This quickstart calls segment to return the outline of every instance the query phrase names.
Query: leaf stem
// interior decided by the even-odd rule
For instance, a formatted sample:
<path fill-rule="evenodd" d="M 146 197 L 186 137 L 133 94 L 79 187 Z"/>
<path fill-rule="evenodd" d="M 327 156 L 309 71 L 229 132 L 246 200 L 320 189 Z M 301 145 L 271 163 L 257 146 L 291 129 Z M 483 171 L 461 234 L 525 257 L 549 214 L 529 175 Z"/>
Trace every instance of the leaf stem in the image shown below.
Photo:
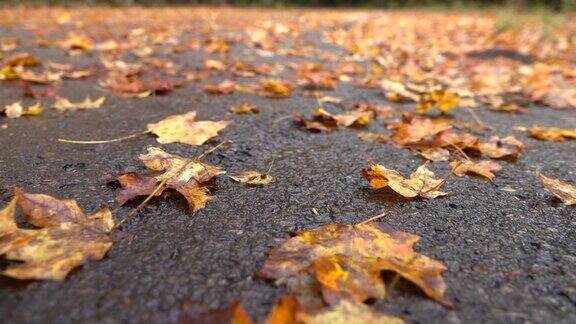
<path fill-rule="evenodd" d="M 58 139 L 58 142 L 68 143 L 75 144 L 104 144 L 109 143 L 118 142 L 134 138 L 136 137 L 151 132 L 148 130 L 145 131 L 118 138 L 107 140 L 102 140 L 84 141 L 74 140 L 62 139 Z"/>

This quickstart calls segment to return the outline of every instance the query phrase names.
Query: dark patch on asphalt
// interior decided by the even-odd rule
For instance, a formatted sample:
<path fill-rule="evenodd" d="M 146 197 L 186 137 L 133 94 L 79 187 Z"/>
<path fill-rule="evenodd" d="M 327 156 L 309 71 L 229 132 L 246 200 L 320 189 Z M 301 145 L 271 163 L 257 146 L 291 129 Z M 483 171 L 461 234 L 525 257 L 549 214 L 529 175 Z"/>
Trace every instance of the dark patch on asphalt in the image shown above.
<path fill-rule="evenodd" d="M 38 118 L 1 119 L 9 128 L 0 130 L 0 194 L 5 202 L 10 188 L 19 187 L 31 192 L 75 199 L 90 213 L 106 204 L 114 208 L 115 187 L 107 185 L 110 175 L 132 168 L 142 168 L 137 158 L 149 146 L 160 146 L 150 134 L 123 142 L 88 146 L 58 143 L 57 138 L 88 140 L 113 138 L 142 131 L 147 124 L 171 115 L 197 109 L 199 120 L 234 120 L 222 134 L 234 143 L 206 158 L 205 162 L 223 167 L 230 173 L 248 169 L 266 170 L 273 156 L 276 160 L 272 173 L 278 180 L 268 187 L 247 187 L 222 176 L 216 180 L 215 200 L 198 212 L 189 213 L 179 195 L 168 193 L 154 200 L 123 227 L 117 241 L 103 261 L 88 263 L 70 274 L 64 282 L 0 280 L 0 317 L 5 323 L 138 322 L 175 322 L 180 312 L 180 299 L 187 298 L 216 308 L 238 297 L 254 319 L 263 320 L 275 301 L 284 293 L 283 289 L 253 278 L 264 262 L 267 252 L 289 237 L 291 233 L 335 222 L 356 223 L 385 211 L 384 222 L 397 229 L 422 236 L 415 250 L 447 264 L 447 297 L 457 305 L 453 311 L 430 300 L 407 283 L 399 284 L 387 301 L 374 301 L 374 307 L 405 317 L 408 322 L 576 323 L 576 234 L 575 209 L 558 203 L 540 184 L 536 171 L 576 184 L 574 169 L 576 142 L 552 143 L 535 140 L 511 129 L 514 125 L 572 127 L 576 124 L 575 112 L 534 107 L 522 115 L 509 115 L 478 109 L 477 115 L 495 130 L 482 136 L 516 134 L 527 146 L 526 152 L 514 163 L 505 162 L 493 183 L 472 177 L 451 177 L 443 188 L 449 196 L 432 200 L 402 198 L 390 192 L 371 190 L 359 171 L 373 160 L 408 175 L 423 161 L 409 151 L 386 145 L 362 142 L 350 128 L 316 135 L 298 128 L 286 117 L 297 111 L 307 113 L 315 107 L 315 100 L 304 96 L 300 89 L 287 100 L 272 100 L 249 94 L 214 96 L 204 94 L 196 84 L 168 95 L 135 100 L 123 99 L 105 92 L 92 81 L 63 82 L 61 95 L 74 99 L 105 94 L 108 100 L 100 110 L 60 113 L 49 111 Z M 363 90 L 344 85 L 331 94 L 351 102 L 385 103 L 379 90 Z M 209 146 L 161 145 L 166 151 L 188 157 L 197 156 Z M 233 115 L 227 111 L 232 105 L 245 102 L 260 106 L 261 114 L 249 116 Z M 20 100 L 20 92 L 11 84 L 1 82 L 0 97 L 4 103 Z M 442 178 L 450 172 L 447 163 L 432 163 L 432 168 Z M 473 121 L 464 109 L 453 113 L 460 120 Z M 128 212 L 133 204 L 116 211 L 117 219 Z M 382 123 L 374 122 L 369 130 L 383 131 Z M 37 52 L 42 59 L 58 59 L 48 54 Z"/>

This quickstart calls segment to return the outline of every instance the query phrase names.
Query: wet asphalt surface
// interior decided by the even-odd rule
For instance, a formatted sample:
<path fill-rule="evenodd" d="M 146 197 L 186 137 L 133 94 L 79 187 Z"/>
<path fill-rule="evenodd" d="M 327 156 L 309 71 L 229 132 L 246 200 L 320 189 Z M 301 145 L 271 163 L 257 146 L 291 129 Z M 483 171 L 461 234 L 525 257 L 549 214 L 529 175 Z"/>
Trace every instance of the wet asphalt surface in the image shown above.
<path fill-rule="evenodd" d="M 408 283 L 400 283 L 389 300 L 373 302 L 374 308 L 398 315 L 413 323 L 576 323 L 576 209 L 561 204 L 543 189 L 536 175 L 536 171 L 575 184 L 576 141 L 556 143 L 538 141 L 512 129 L 537 123 L 544 126 L 575 127 L 575 111 L 533 107 L 520 116 L 477 109 L 478 116 L 495 130 L 481 135 L 485 139 L 492 135 L 515 135 L 528 146 L 517 161 L 504 163 L 493 184 L 477 177 L 451 177 L 442 189 L 450 195 L 435 200 L 405 199 L 389 191 L 375 192 L 362 177 L 360 170 L 373 161 L 408 175 L 423 161 L 408 150 L 360 140 L 353 129 L 341 129 L 335 132 L 315 134 L 297 128 L 288 117 L 294 112 L 306 113 L 315 108 L 315 100 L 304 96 L 300 88 L 288 100 L 273 100 L 250 94 L 207 95 L 195 84 L 169 94 L 137 100 L 119 98 L 98 87 L 93 79 L 62 83 L 60 95 L 77 100 L 87 95 L 108 97 L 99 110 L 62 113 L 48 111 L 38 118 L 0 119 L 8 127 L 0 130 L 0 199 L 6 205 L 12 188 L 77 200 L 89 213 L 105 206 L 115 208 L 116 187 L 108 182 L 118 172 L 143 168 L 136 158 L 150 146 L 159 146 L 174 154 L 192 158 L 218 142 L 218 138 L 201 147 L 178 144 L 159 145 L 150 134 L 123 142 L 87 146 L 59 143 L 56 138 L 91 140 L 114 138 L 144 130 L 147 123 L 195 109 L 200 120 L 233 120 L 233 124 L 221 133 L 234 142 L 206 158 L 205 162 L 225 168 L 230 173 L 250 169 L 265 170 L 275 156 L 272 172 L 278 181 L 267 187 L 247 187 L 222 176 L 217 179 L 214 194 L 218 198 L 196 213 L 187 212 L 185 200 L 171 192 L 155 199 L 122 228 L 105 260 L 89 263 L 72 272 L 64 282 L 20 281 L 0 277 L 0 317 L 4 323 L 157 323 L 176 322 L 180 311 L 180 300 L 185 297 L 212 307 L 221 307 L 238 298 L 254 320 L 263 320 L 275 301 L 284 294 L 284 289 L 252 277 L 265 261 L 266 253 L 296 232 L 332 223 L 357 223 L 385 211 L 384 222 L 397 229 L 422 236 L 415 250 L 446 264 L 447 297 L 457 306 L 453 311 L 430 300 Z M 385 103 L 381 92 L 344 85 L 327 94 L 344 98 L 346 102 Z M 0 99 L 3 105 L 21 99 L 21 92 L 13 83 L 1 82 Z M 245 101 L 261 107 L 259 115 L 233 115 L 227 109 Z M 436 162 L 430 167 L 442 178 L 450 172 L 446 162 Z M 57 58 L 58 52 L 29 49 L 43 59 Z M 114 211 L 118 219 L 136 205 L 137 201 Z M 465 109 L 453 113 L 458 120 L 472 121 Z M 368 130 L 383 131 L 382 122 L 373 122 Z M 2 30 L 0 36 L 14 36 L 13 31 Z"/>

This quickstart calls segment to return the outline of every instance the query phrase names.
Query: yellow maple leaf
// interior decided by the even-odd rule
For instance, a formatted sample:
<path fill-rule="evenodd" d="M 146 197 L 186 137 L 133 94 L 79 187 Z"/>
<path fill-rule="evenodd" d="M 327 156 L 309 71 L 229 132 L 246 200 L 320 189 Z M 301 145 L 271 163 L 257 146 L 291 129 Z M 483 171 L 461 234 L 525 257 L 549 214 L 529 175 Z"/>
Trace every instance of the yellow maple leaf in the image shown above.
<path fill-rule="evenodd" d="M 195 121 L 197 112 L 193 111 L 188 113 L 180 115 L 172 115 L 156 123 L 147 124 L 147 130 L 158 136 L 157 141 L 163 144 L 177 142 L 192 145 L 201 145 L 210 139 L 218 135 L 219 131 L 227 127 L 232 122 L 228 121 Z"/>

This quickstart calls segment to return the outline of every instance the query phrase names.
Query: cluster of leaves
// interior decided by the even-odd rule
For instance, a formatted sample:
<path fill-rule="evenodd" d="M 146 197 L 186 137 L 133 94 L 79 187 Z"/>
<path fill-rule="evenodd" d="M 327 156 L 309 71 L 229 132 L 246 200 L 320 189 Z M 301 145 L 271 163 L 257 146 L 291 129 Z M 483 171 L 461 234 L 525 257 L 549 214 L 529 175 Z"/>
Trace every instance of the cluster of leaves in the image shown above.
<path fill-rule="evenodd" d="M 391 168 L 374 163 L 361 172 L 375 190 L 388 188 L 407 198 L 436 198 L 449 194 L 440 190 L 448 178 L 440 179 L 429 169 L 430 162 L 449 161 L 450 173 L 459 176 L 471 173 L 493 180 L 502 166 L 491 159 L 517 159 L 526 147 L 516 136 L 480 136 L 475 128 L 488 129 L 479 119 L 476 126 L 460 122 L 448 115 L 456 108 L 475 109 L 486 107 L 497 112 L 522 113 L 536 104 L 559 109 L 576 109 L 576 65 L 572 59 L 576 53 L 576 26 L 556 30 L 555 40 L 548 39 L 537 26 L 521 31 L 499 30 L 492 19 L 473 17 L 401 17 L 408 23 L 390 24 L 396 14 L 374 14 L 369 19 L 341 14 L 322 18 L 284 13 L 267 22 L 249 13 L 244 17 L 224 12 L 215 15 L 199 8 L 182 15 L 180 9 L 149 10 L 133 8 L 118 14 L 112 8 L 71 12 L 62 9 L 22 11 L 18 9 L 6 13 L 6 24 L 14 24 L 25 18 L 35 38 L 32 45 L 21 39 L 0 39 L 0 82 L 21 89 L 23 100 L 0 105 L 8 118 L 39 116 L 47 105 L 58 111 L 99 109 L 106 104 L 105 96 L 75 101 L 59 95 L 65 80 L 67 84 L 94 80 L 107 95 L 134 100 L 191 89 L 214 95 L 256 95 L 276 101 L 298 95 L 316 98 L 311 118 L 295 112 L 293 119 L 299 127 L 312 132 L 332 132 L 344 127 L 355 129 L 362 140 L 409 150 L 428 161 L 407 178 Z M 331 224 L 299 233 L 271 251 L 258 276 L 285 286 L 289 293 L 275 305 L 266 321 L 273 323 L 383 322 L 401 323 L 402 319 L 375 311 L 363 302 L 371 298 L 383 299 L 392 286 L 387 288 L 380 273 L 389 270 L 419 287 L 430 298 L 446 305 L 444 277 L 445 265 L 412 250 L 419 237 L 376 222 L 356 224 Z M 12 201 L 0 213 L 0 256 L 24 263 L 9 266 L 2 274 L 19 279 L 63 279 L 74 268 L 89 260 L 101 260 L 112 246 L 110 234 L 128 218 L 116 222 L 108 209 L 86 216 L 73 200 L 63 200 L 17 190 Z M 227 170 L 200 161 L 204 156 L 193 158 L 178 156 L 155 146 L 138 157 L 147 170 L 120 174 L 116 177 L 121 186 L 116 198 L 119 205 L 144 196 L 143 204 L 171 189 L 184 197 L 193 211 L 198 211 L 213 199 L 214 180 Z M 199 147 L 218 136 L 232 122 L 196 120 L 196 110 L 148 124 L 144 133 L 154 134 L 159 144 L 177 143 Z M 238 302 L 214 311 L 185 300 L 181 318 L 182 323 L 211 322 L 250 323 L 249 317 Z M 356 102 L 346 106 L 344 99 L 323 94 L 345 86 L 379 90 L 383 99 L 407 109 L 402 111 L 391 106 Z M 537 139 L 557 142 L 576 139 L 576 129 L 535 126 L 516 128 Z M 576 187 L 540 174 L 545 188 L 568 205 L 576 203 Z M 270 185 L 276 179 L 268 172 L 245 170 L 230 176 L 232 180 L 254 186 Z M 62 51 L 71 58 L 69 64 L 45 62 L 24 50 L 30 45 Z M 480 57 L 501 46 L 516 49 L 529 59 L 515 59 L 501 55 L 496 65 Z M 229 108 L 233 114 L 258 114 L 261 109 L 249 102 Z M 323 41 L 339 51 L 329 50 L 309 40 L 309 32 L 323 31 Z M 123 31 L 119 36 L 93 26 L 101 19 Z M 180 57 L 190 51 L 201 55 L 201 65 L 191 66 Z M 14 221 L 18 206 L 33 229 L 22 228 Z M 386 126 L 388 133 L 370 133 L 365 130 L 375 121 Z M 284 59 L 297 58 L 297 63 L 254 63 L 267 58 Z M 97 63 L 82 67 L 74 57 L 97 57 Z M 144 16 L 149 24 L 134 27 L 132 17 Z M 235 53 L 242 48 L 242 59 Z"/>

